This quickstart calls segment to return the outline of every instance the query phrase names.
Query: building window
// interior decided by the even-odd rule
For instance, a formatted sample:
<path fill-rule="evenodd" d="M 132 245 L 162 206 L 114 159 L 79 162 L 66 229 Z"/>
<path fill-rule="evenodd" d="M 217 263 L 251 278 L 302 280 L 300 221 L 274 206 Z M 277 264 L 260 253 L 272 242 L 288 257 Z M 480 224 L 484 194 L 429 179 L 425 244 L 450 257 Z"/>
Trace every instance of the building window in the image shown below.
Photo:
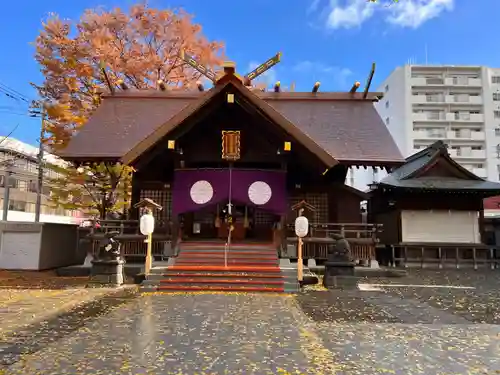
<path fill-rule="evenodd" d="M 500 128 L 496 128 L 495 131 L 495 136 L 500 136 Z"/>
<path fill-rule="evenodd" d="M 495 84 L 500 84 L 500 76 L 492 76 L 492 83 Z"/>
<path fill-rule="evenodd" d="M 500 101 L 500 93 L 493 93 L 493 100 L 496 101 Z"/>
<path fill-rule="evenodd" d="M 18 189 L 22 191 L 28 191 L 27 188 L 27 182 L 22 180 L 18 180 Z"/>
<path fill-rule="evenodd" d="M 31 192 L 37 192 L 37 181 L 30 180 L 28 186 L 28 191 Z"/>
<path fill-rule="evenodd" d="M 385 89 L 386 94 L 389 90 L 389 85 L 386 85 L 385 88 Z"/>
<path fill-rule="evenodd" d="M 11 200 L 9 203 L 9 210 L 16 211 L 20 211 L 25 212 L 26 210 L 26 202 L 22 201 Z"/>
<path fill-rule="evenodd" d="M 389 125 L 390 122 L 390 118 L 388 117 L 386 117 L 385 121 L 386 125 Z"/>
<path fill-rule="evenodd" d="M 500 112 L 499 110 L 495 110 L 494 113 L 494 118 L 499 119 L 500 117 Z"/>
<path fill-rule="evenodd" d="M 386 101 L 385 106 L 385 108 L 389 108 L 389 101 Z"/>

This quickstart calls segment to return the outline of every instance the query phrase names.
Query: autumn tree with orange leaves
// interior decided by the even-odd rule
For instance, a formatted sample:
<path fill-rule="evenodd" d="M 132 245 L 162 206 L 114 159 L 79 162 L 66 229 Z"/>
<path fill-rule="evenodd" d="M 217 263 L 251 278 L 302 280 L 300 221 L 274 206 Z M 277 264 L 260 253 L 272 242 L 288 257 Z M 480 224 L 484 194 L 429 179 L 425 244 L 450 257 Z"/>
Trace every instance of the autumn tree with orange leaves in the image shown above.
<path fill-rule="evenodd" d="M 35 85 L 45 106 L 47 118 L 44 125 L 46 136 L 43 143 L 54 153 L 65 148 L 70 140 L 84 125 L 100 102 L 100 93 L 109 91 L 108 84 L 116 88 L 121 80 L 129 87 L 140 89 L 156 88 L 158 80 L 162 80 L 171 90 L 188 90 L 201 78 L 199 73 L 184 63 L 179 57 L 181 49 L 205 65 L 214 69 L 221 64 L 223 43 L 209 41 L 203 36 L 200 25 L 193 23 L 190 15 L 182 11 L 152 9 L 141 3 L 125 11 L 117 8 L 110 11 L 100 10 L 87 10 L 78 22 L 63 20 L 56 15 L 50 16 L 36 40 L 36 59 L 45 78 L 41 85 Z M 130 194 L 130 181 L 133 170 L 129 167 L 120 165 L 109 166 L 101 163 L 76 169 L 72 167 L 58 170 L 64 177 L 51 180 L 53 188 L 51 200 L 53 204 L 68 209 L 76 209 L 97 214 L 103 219 L 109 211 L 115 212 L 126 205 Z"/>

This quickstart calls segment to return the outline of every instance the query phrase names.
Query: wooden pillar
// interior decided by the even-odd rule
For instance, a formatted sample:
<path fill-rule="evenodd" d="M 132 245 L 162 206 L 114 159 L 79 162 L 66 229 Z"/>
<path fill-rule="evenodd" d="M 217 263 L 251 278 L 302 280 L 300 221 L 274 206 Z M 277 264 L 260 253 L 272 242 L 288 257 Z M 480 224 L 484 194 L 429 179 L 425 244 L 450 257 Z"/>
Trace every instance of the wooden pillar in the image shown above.
<path fill-rule="evenodd" d="M 171 242 L 171 246 L 172 250 L 176 255 L 178 252 L 178 244 L 182 238 L 180 222 L 179 221 L 179 215 L 172 215 L 171 220 L 170 228 Z"/>
<path fill-rule="evenodd" d="M 479 216 L 478 220 L 479 220 L 478 226 L 480 234 L 480 240 L 482 244 L 486 243 L 485 227 L 484 208 L 483 200 L 481 198 L 481 203 L 480 207 Z"/>
<path fill-rule="evenodd" d="M 285 255 L 286 254 L 287 254 L 287 216 L 287 214 L 280 215 L 280 230 L 279 237 L 280 253 L 280 257 Z M 287 173 L 287 154 L 285 154 L 282 159 L 281 165 L 281 169 Z"/>
<path fill-rule="evenodd" d="M 282 256 L 286 254 L 287 250 L 287 219 L 286 215 L 281 215 L 280 218 L 280 227 L 281 227 L 279 235 L 279 243 L 281 252 L 280 256 Z"/>
<path fill-rule="evenodd" d="M 134 206 L 140 201 L 141 187 L 141 182 L 138 177 L 134 174 L 132 177 L 132 190 L 131 201 L 129 219 L 132 220 L 139 220 L 139 216 L 140 212 L 139 208 Z"/>

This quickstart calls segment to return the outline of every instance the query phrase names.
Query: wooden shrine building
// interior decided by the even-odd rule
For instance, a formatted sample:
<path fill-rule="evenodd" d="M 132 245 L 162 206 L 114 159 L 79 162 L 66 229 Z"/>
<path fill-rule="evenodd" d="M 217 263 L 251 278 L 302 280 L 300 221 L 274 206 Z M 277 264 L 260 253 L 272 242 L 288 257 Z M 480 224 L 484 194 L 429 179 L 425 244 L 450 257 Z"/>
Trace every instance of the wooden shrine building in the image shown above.
<path fill-rule="evenodd" d="M 414 258 L 441 261 L 445 258 L 444 249 L 452 250 L 453 262 L 457 262 L 462 258 L 473 257 L 469 254 L 471 249 L 484 249 L 483 227 L 483 202 L 484 198 L 500 194 L 500 184 L 484 180 L 463 167 L 452 159 L 447 150 L 447 145 L 440 140 L 427 148 L 407 158 L 403 165 L 395 169 L 377 184 L 371 192 L 368 202 L 368 221 L 383 224 L 384 230 L 380 237 L 381 244 L 404 248 L 406 257 L 413 257 L 405 251 L 413 249 Z"/>
<path fill-rule="evenodd" d="M 205 92 L 200 84 L 197 91 L 143 90 L 122 89 L 103 96 L 102 103 L 87 123 L 60 155 L 65 159 L 79 164 L 98 161 L 119 162 L 134 166 L 132 206 L 142 198 L 151 198 L 165 208 L 157 214 L 156 235 L 170 235 L 174 241 L 204 239 L 226 239 L 228 231 L 223 218 L 229 206 L 235 219 L 233 237 L 234 241 L 253 240 L 277 240 L 277 246 L 282 245 L 288 223 L 293 222 L 296 214 L 290 207 L 303 200 L 315 208 L 310 217 L 311 223 L 361 223 L 360 201 L 367 199 L 364 193 L 345 185 L 346 175 L 349 167 L 374 167 L 390 169 L 405 161 L 373 105 L 382 95 L 378 93 L 357 92 L 358 82 L 350 92 L 320 92 L 318 82 L 310 92 L 282 92 L 277 84 L 273 92 L 257 91 L 248 86 L 251 74 L 241 78 L 235 71 L 234 64 L 228 63 L 217 77 L 211 74 L 214 86 Z M 131 218 L 139 218 L 135 210 Z"/>

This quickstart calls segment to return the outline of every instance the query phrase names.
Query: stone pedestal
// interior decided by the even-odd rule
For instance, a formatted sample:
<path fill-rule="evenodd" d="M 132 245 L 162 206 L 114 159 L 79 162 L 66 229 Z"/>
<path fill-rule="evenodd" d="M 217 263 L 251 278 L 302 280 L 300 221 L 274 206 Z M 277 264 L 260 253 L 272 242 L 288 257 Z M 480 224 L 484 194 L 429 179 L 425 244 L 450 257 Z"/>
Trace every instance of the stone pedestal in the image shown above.
<path fill-rule="evenodd" d="M 119 286 L 124 283 L 124 269 L 125 259 L 116 258 L 118 259 L 100 260 L 92 260 L 91 277 L 91 283 L 96 284 L 104 284 L 108 285 Z"/>
<path fill-rule="evenodd" d="M 353 261 L 343 260 L 330 260 L 325 263 L 325 268 L 323 282 L 323 286 L 326 288 L 334 288 L 344 285 L 342 284 L 349 285 L 357 283 L 355 275 L 355 264 Z"/>

